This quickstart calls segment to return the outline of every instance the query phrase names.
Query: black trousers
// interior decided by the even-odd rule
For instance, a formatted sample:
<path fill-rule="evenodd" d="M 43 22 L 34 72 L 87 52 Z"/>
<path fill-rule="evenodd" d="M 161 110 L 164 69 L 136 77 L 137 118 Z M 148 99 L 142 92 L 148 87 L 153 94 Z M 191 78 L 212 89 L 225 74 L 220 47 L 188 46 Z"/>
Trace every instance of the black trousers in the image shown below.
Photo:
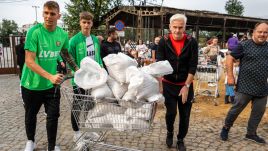
<path fill-rule="evenodd" d="M 192 100 L 194 95 L 193 86 L 193 85 L 190 86 L 188 94 L 187 102 L 184 104 L 182 104 L 182 100 L 181 96 L 178 96 L 180 91 L 183 86 L 179 86 L 163 82 L 163 94 L 165 98 L 166 114 L 166 121 L 167 131 L 169 132 L 173 132 L 174 130 L 174 124 L 177 113 L 177 107 L 179 110 L 179 129 L 177 137 L 178 141 L 180 139 L 184 139 L 188 131 L 189 123 L 190 119 L 190 115 L 192 104 Z"/>
<path fill-rule="evenodd" d="M 33 90 L 30 90 L 24 87 L 21 87 L 22 91 L 22 96 L 25 106 L 25 121 L 26 133 L 28 140 L 36 141 L 35 140 L 36 125 L 37 119 L 37 115 L 43 103 L 47 114 L 46 123 L 46 124 L 48 143 L 48 150 L 54 150 L 54 149 L 56 142 L 57 131 L 58 123 L 58 119 L 60 115 L 59 110 L 60 112 L 60 90 L 55 91 L 54 87 L 50 89 L 46 90 L 37 91 Z"/>

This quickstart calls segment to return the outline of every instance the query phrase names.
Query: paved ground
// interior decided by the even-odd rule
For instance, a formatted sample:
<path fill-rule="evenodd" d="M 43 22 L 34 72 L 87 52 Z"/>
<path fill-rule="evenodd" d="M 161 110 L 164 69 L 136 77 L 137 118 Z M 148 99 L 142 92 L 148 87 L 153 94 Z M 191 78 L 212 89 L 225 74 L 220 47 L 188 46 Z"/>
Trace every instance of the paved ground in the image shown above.
<path fill-rule="evenodd" d="M 226 142 L 221 141 L 219 138 L 219 134 L 223 121 L 224 117 L 219 118 L 219 117 L 204 116 L 200 114 L 200 110 L 198 107 L 198 103 L 195 103 L 193 107 L 189 132 L 185 140 L 188 150 L 194 150 L 201 151 L 205 150 L 210 151 L 218 150 L 227 151 L 235 151 L 239 150 L 244 151 L 251 151 L 255 150 L 262 151 L 268 150 L 268 145 L 260 145 L 244 140 L 243 140 L 246 130 L 246 121 L 237 122 L 230 132 L 230 140 Z M 19 92 L 19 83 L 18 76 L 12 75 L 0 75 L 0 94 L 1 92 L 0 101 L 0 151 L 19 151 L 23 150 L 26 140 L 26 136 L 24 126 L 24 111 Z M 155 118 L 152 130 L 146 133 L 124 133 L 112 132 L 103 140 L 107 143 L 149 151 L 168 151 L 175 150 L 175 144 L 173 149 L 167 149 L 165 143 L 165 133 L 166 135 L 164 116 L 164 107 L 159 107 L 156 118 Z M 58 143 L 63 151 L 70 150 L 72 143 L 72 138 L 73 134 L 71 129 L 70 120 L 70 113 L 66 99 L 61 101 L 61 115 L 59 124 Z M 43 107 L 38 116 L 37 135 L 36 134 L 37 147 L 37 151 L 41 151 L 45 150 L 47 145 L 46 138 L 45 118 L 43 109 Z M 268 123 L 266 117 L 259 126 L 258 133 L 268 141 Z"/>

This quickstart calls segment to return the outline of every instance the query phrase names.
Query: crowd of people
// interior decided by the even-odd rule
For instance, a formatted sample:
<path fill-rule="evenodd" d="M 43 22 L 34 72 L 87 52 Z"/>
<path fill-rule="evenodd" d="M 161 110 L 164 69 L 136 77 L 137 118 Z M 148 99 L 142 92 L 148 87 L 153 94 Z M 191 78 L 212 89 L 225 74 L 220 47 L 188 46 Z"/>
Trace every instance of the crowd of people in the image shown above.
<path fill-rule="evenodd" d="M 26 42 L 24 38 L 20 39 L 21 44 L 16 47 L 21 78 L 21 92 L 25 109 L 25 123 L 26 135 L 28 140 L 26 144 L 25 151 L 32 151 L 36 148 L 35 139 L 37 115 L 42 105 L 44 105 L 47 116 L 46 124 L 48 144 L 48 151 L 58 151 L 61 149 L 56 144 L 57 129 L 60 110 L 60 91 L 56 89 L 56 85 L 60 84 L 64 76 L 61 72 L 57 71 L 57 66 L 66 67 L 67 63 L 73 72 L 77 71 L 80 67 L 80 62 L 84 57 L 89 57 L 96 61 L 101 67 L 106 68 L 103 62 L 103 58 L 110 54 L 115 54 L 123 51 L 120 44 L 117 40 L 118 36 L 115 28 L 110 28 L 107 32 L 108 37 L 104 39 L 102 36 L 96 36 L 91 33 L 94 16 L 89 12 L 81 12 L 79 18 L 80 31 L 69 40 L 68 33 L 56 25 L 61 16 L 58 3 L 54 1 L 47 1 L 43 7 L 43 13 L 44 23 L 37 24 L 27 32 Z M 176 148 L 180 151 L 185 151 L 186 147 L 184 141 L 188 131 L 194 94 L 193 82 L 198 63 L 198 43 L 195 38 L 185 33 L 187 21 L 186 15 L 181 14 L 175 14 L 170 19 L 169 27 L 170 33 L 163 36 L 156 36 L 152 45 L 146 45 L 141 39 L 136 43 L 127 39 L 124 49 L 125 53 L 138 61 L 140 66 L 153 62 L 167 60 L 173 69 L 173 73 L 160 78 L 163 85 L 163 94 L 165 98 L 166 114 L 165 116 L 167 132 L 166 137 L 166 144 L 169 149 L 173 145 L 175 117 L 179 111 L 179 128 L 177 136 Z M 266 108 L 268 89 L 267 79 L 268 77 L 268 45 L 267 41 L 268 35 L 268 27 L 267 23 L 258 23 L 253 30 L 253 34 L 251 40 L 244 36 L 240 42 L 235 34 L 228 40 L 227 44 L 228 52 L 223 52 L 222 56 L 226 57 L 225 65 L 226 67 L 226 90 L 225 103 L 233 102 L 233 104 L 228 113 L 224 125 L 220 134 L 221 139 L 227 141 L 230 129 L 238 116 L 243 110 L 249 102 L 252 102 L 252 109 L 245 138 L 254 141 L 258 143 L 265 144 L 265 140 L 257 135 L 257 127 L 261 120 Z M 207 61 L 212 64 L 216 62 L 220 51 L 217 37 L 212 37 L 204 52 Z M 71 113 L 71 122 L 74 133 L 74 142 L 81 136 L 78 124 Z M 73 92 L 77 94 L 86 92 L 82 89 L 77 87 L 73 79 L 72 82 Z M 236 83 L 234 76 L 234 65 L 239 67 L 239 74 Z M 236 84 L 236 93 L 234 90 L 234 84 Z M 76 110 L 75 105 L 72 110 Z"/>

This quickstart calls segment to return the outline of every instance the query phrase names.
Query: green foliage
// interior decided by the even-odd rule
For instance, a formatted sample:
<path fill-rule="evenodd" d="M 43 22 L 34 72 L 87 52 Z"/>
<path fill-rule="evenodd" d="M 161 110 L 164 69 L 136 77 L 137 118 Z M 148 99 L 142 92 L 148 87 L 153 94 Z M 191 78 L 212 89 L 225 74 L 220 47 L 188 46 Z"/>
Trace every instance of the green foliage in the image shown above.
<path fill-rule="evenodd" d="M 122 5 L 122 0 L 76 0 L 70 0 L 70 4 L 66 4 L 66 8 L 68 12 L 69 13 L 63 14 L 63 19 L 65 24 L 67 25 L 69 33 L 72 35 L 73 35 L 79 31 L 80 31 L 79 20 L 79 13 L 83 11 L 87 11 L 92 13 L 94 15 L 94 19 L 93 28 L 97 28 L 104 22 L 101 20 L 101 16 L 105 15 L 108 12 L 114 7 Z"/>
<path fill-rule="evenodd" d="M 18 25 L 14 22 L 16 21 L 12 20 L 3 19 L 0 26 L 0 36 L 9 36 L 10 34 L 14 34 L 13 35 L 18 33 Z"/>
<path fill-rule="evenodd" d="M 227 13 L 231 15 L 242 16 L 244 11 L 244 7 L 241 1 L 237 0 L 228 0 L 225 5 L 225 9 L 227 12 Z"/>

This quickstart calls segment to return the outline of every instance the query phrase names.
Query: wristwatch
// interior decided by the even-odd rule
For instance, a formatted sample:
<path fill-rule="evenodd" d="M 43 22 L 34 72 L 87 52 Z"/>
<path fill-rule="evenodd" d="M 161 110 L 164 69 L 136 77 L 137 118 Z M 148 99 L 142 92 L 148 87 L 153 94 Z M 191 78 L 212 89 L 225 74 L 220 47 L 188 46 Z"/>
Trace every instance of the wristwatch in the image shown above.
<path fill-rule="evenodd" d="M 185 87 L 190 88 L 190 84 L 186 84 L 183 86 L 187 86 Z"/>

